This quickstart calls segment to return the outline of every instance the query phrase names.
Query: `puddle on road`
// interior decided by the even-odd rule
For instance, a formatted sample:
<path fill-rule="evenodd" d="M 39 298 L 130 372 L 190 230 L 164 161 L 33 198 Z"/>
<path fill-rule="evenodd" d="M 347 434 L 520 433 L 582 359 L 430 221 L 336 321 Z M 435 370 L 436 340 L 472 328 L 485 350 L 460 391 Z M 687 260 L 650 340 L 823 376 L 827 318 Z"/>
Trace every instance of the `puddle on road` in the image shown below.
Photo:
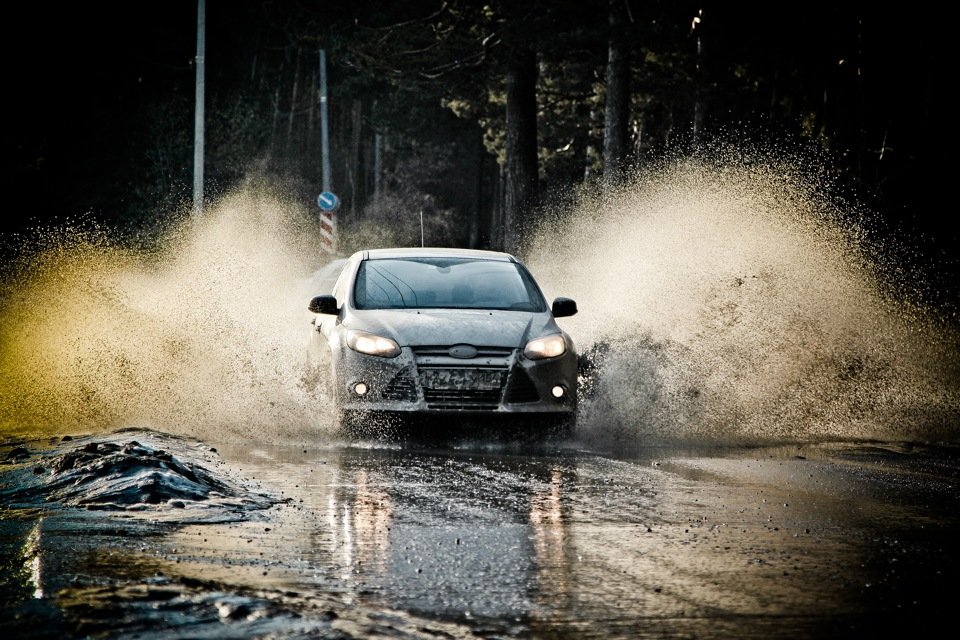
<path fill-rule="evenodd" d="M 128 635 L 144 638 L 166 638 L 177 628 L 197 637 L 318 637 L 471 638 L 473 633 L 458 624 L 418 618 L 408 612 L 353 603 L 333 582 L 321 585 L 305 577 L 294 584 L 297 563 L 284 555 L 284 538 L 292 528 L 303 535 L 303 522 L 312 523 L 277 476 L 264 486 L 255 449 L 227 463 L 212 446 L 192 439 L 141 429 L 126 429 L 111 433 L 44 441 L 25 441 L 0 447 L 0 615 L 4 629 L 17 637 L 49 638 Z"/>
<path fill-rule="evenodd" d="M 161 638 L 173 629 L 204 637 L 525 637 L 571 633 L 584 638 L 632 637 L 638 623 L 662 636 L 732 637 L 745 620 L 767 638 L 822 637 L 822 629 L 850 620 L 882 629 L 883 618 L 869 609 L 922 602 L 925 611 L 939 612 L 941 585 L 957 573 L 942 551 L 956 531 L 955 460 L 941 469 L 911 464 L 895 470 L 897 448 L 807 445 L 700 451 L 650 447 L 643 458 L 612 459 L 587 452 L 466 446 L 451 451 L 372 445 L 303 448 L 249 443 L 210 444 L 147 430 L 125 430 L 105 435 L 4 446 L 0 458 L 0 546 L 5 579 L 0 584 L 1 619 L 17 636 L 39 629 L 42 638 L 125 634 Z M 948 482 L 902 483 L 918 472 Z M 915 452 L 936 466 L 936 450 Z M 925 525 L 935 514 L 945 514 L 931 533 Z M 931 582 L 930 566 L 944 571 Z M 876 547 L 877 537 L 897 542 Z M 942 503 L 930 514 L 933 498 Z"/>

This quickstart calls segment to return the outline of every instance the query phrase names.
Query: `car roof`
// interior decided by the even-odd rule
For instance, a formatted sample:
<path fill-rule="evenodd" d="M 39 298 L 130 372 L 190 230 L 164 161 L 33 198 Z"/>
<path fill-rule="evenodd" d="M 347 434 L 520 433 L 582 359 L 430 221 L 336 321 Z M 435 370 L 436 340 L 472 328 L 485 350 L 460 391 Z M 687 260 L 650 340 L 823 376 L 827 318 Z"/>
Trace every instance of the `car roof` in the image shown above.
<path fill-rule="evenodd" d="M 387 259 L 394 258 L 427 257 L 464 258 L 514 262 L 518 261 L 510 254 L 502 252 L 489 250 L 437 247 L 396 247 L 392 248 L 382 248 L 372 249 L 356 252 L 362 254 L 363 259 Z"/>

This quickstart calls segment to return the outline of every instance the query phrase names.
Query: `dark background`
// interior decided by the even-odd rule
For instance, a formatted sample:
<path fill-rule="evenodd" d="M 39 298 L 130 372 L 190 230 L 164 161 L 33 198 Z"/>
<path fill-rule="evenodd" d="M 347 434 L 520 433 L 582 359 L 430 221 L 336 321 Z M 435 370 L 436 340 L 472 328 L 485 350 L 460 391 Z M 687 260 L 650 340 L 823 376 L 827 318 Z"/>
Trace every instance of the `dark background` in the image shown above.
<path fill-rule="evenodd" d="M 699 60 L 705 74 L 709 131 L 718 136 L 797 142 L 822 150 L 837 178 L 831 189 L 877 213 L 880 222 L 874 231 L 910 245 L 901 259 L 916 263 L 948 304 L 953 299 L 957 270 L 957 234 L 948 198 L 953 134 L 946 105 L 954 74 L 946 15 L 921 3 L 888 6 L 820 2 L 728 7 L 729 2 L 675 3 L 628 3 L 633 17 L 635 116 L 652 138 L 637 143 L 636 164 L 682 146 L 690 123 L 695 67 Z M 495 52 L 485 64 L 427 80 L 421 70 L 447 55 L 451 60 L 471 45 L 454 44 L 419 67 L 402 59 L 441 19 L 425 20 L 439 3 L 293 2 L 206 0 L 206 194 L 218 194 L 244 178 L 252 165 L 263 166 L 301 199 L 315 198 L 320 185 L 315 112 L 294 102 L 292 83 L 299 80 L 299 99 L 316 102 L 315 56 L 320 46 L 328 50 L 332 128 L 333 175 L 346 206 L 344 217 L 376 219 L 369 186 L 352 178 L 356 162 L 343 148 L 352 135 L 351 125 L 397 133 L 396 156 L 415 160 L 386 165 L 387 183 L 416 186 L 402 197 L 429 199 L 457 220 L 493 205 L 478 195 L 476 206 L 462 206 L 464 167 L 458 164 L 479 130 L 490 140 L 481 163 L 481 190 L 495 191 L 498 113 L 477 101 L 469 115 L 458 118 L 440 104 L 452 95 L 471 101 L 471 85 L 501 86 Z M 192 198 L 194 67 L 197 1 L 174 0 L 161 3 L 16 4 L 5 12 L 3 46 L 6 69 L 3 186 L 8 198 L 3 225 L 7 233 L 85 215 L 126 230 L 155 228 Z M 546 99 L 570 106 L 568 120 L 541 115 L 539 132 L 543 150 L 569 139 L 602 146 L 602 132 L 586 123 L 588 107 L 603 104 L 583 78 L 595 84 L 604 78 L 606 2 L 530 3 L 549 19 L 529 19 L 520 30 L 551 64 L 570 63 Z M 543 191 L 560 191 L 583 178 L 589 158 L 550 159 L 541 165 Z M 490 244 L 482 229 L 472 237 L 438 231 L 438 240 L 452 244 Z M 362 119 L 349 120 L 350 105 L 361 105 Z M 293 146 L 286 128 L 289 115 L 297 131 Z M 692 33 L 691 17 L 702 11 L 703 21 Z M 696 59 L 696 36 L 702 39 L 704 58 Z M 360 186 L 340 191 L 349 178 Z M 392 40 L 378 40 L 391 27 Z"/>

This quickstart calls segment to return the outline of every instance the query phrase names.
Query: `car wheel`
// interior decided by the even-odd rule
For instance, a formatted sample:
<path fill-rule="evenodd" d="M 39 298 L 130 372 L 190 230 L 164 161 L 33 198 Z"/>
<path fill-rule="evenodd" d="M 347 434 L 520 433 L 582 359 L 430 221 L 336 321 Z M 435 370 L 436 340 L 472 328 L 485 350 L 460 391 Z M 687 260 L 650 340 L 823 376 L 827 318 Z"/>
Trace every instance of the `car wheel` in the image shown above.
<path fill-rule="evenodd" d="M 564 414 L 559 417 L 552 419 L 550 426 L 548 435 L 553 438 L 564 439 L 572 437 L 576 431 L 576 413 Z"/>
<path fill-rule="evenodd" d="M 365 420 L 366 414 L 358 411 L 341 409 L 337 408 L 335 411 L 335 426 L 337 433 L 345 437 L 352 438 L 359 438 L 368 437 L 366 430 L 367 421 Z"/>
<path fill-rule="evenodd" d="M 336 416 L 338 433 L 347 438 L 382 441 L 397 441 L 405 438 L 409 430 L 408 420 L 401 415 L 359 410 L 338 410 Z"/>

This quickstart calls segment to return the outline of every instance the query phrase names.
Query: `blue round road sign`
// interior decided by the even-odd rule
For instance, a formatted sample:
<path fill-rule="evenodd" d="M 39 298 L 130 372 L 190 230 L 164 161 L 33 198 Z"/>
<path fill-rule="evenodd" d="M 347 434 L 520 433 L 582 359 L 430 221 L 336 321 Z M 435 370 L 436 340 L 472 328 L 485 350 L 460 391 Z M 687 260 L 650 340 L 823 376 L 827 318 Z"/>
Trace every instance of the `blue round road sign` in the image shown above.
<path fill-rule="evenodd" d="M 339 202 L 337 197 L 333 192 L 325 191 L 318 195 L 317 202 L 320 208 L 325 211 L 332 211 L 338 206 Z"/>

